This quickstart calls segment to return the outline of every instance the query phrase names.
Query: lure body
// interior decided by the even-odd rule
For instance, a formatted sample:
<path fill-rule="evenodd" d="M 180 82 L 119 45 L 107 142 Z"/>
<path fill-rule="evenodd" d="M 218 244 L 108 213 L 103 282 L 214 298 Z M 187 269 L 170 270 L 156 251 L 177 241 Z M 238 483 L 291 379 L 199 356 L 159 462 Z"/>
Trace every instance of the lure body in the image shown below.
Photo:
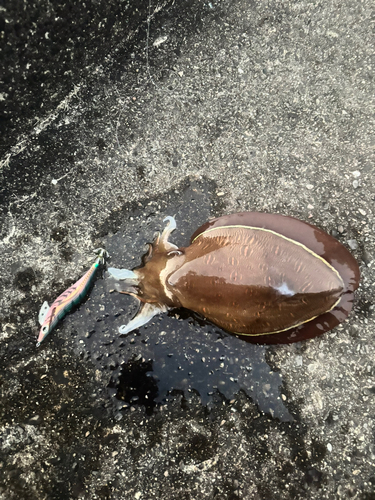
<path fill-rule="evenodd" d="M 104 249 L 98 249 L 98 257 L 88 271 L 74 284 L 65 291 L 49 306 L 47 302 L 44 302 L 39 313 L 39 322 L 41 326 L 37 342 L 37 347 L 41 343 L 63 317 L 70 312 L 72 308 L 81 302 L 87 293 L 93 281 L 99 266 L 104 263 L 107 253 Z"/>
<path fill-rule="evenodd" d="M 344 246 L 320 229 L 293 218 L 276 214 L 242 213 L 218 218 L 205 224 L 193 234 L 190 247 L 178 248 L 167 240 L 175 227 L 174 219 L 169 217 L 169 224 L 161 236 L 156 239 L 144 259 L 144 266 L 132 271 L 109 269 L 112 275 L 125 281 L 122 291 L 136 297 L 143 303 L 140 312 L 127 326 L 121 327 L 120 332 L 124 334 L 144 324 L 157 313 L 175 307 L 185 307 L 203 316 L 223 329 L 254 342 L 269 343 L 292 342 L 317 335 L 332 328 L 345 319 L 352 306 L 353 293 L 359 283 L 359 270 L 356 261 Z"/>

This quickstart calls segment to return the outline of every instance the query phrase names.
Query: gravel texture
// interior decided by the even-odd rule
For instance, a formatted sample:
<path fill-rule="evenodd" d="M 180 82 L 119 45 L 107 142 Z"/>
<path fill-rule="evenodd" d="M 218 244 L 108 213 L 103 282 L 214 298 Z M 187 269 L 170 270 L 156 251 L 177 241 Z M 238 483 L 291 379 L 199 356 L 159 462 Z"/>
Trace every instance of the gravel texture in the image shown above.
<path fill-rule="evenodd" d="M 0 499 L 133 499 L 194 500 L 342 499 L 374 500 L 375 494 L 374 202 L 374 66 L 373 5 L 371 1 L 292 2 L 229 0 L 207 2 L 153 1 L 131 4 L 126 1 L 66 2 L 36 0 L 27 3 L 15 0 L 0 8 L 0 41 L 4 55 L 1 87 L 0 234 L 1 263 L 0 284 Z M 135 313 L 135 302 L 112 291 L 114 285 L 105 273 L 100 274 L 87 300 L 61 322 L 40 347 L 36 348 L 38 310 L 45 299 L 51 302 L 84 273 L 93 260 L 92 248 L 106 246 L 113 266 L 134 267 L 166 215 L 175 215 L 178 227 L 171 240 L 185 246 L 192 232 L 210 217 L 243 210 L 277 212 L 309 221 L 330 233 L 350 249 L 360 264 L 362 277 L 353 312 L 343 324 L 319 338 L 295 344 L 266 347 L 244 343 L 182 310 L 165 314 L 126 338 L 119 338 L 116 329 Z"/>

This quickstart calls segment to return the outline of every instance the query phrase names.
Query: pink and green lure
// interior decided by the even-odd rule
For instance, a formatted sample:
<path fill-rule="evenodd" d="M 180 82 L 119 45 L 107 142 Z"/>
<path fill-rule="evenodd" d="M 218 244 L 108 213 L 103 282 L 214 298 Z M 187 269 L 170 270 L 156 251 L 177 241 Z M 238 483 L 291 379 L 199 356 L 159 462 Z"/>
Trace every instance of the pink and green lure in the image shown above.
<path fill-rule="evenodd" d="M 99 255 L 89 270 L 78 281 L 65 291 L 49 306 L 47 302 L 44 302 L 40 310 L 38 319 L 41 327 L 37 341 L 37 348 L 40 344 L 64 316 L 69 313 L 74 306 L 80 303 L 87 293 L 93 281 L 99 266 L 104 263 L 109 254 L 103 249 L 98 249 L 94 251 Z"/>

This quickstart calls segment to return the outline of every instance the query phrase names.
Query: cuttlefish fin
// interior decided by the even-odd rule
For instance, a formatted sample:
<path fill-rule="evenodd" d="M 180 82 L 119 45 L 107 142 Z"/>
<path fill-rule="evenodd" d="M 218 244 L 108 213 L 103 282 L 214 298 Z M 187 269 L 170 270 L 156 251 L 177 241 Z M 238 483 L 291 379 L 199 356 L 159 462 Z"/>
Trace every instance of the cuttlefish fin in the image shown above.
<path fill-rule="evenodd" d="M 154 316 L 160 313 L 165 312 L 169 309 L 165 306 L 160 304 L 154 303 L 144 303 L 136 316 L 126 325 L 122 325 L 119 329 L 119 333 L 123 335 L 128 333 L 144 325 L 150 321 Z"/>
<path fill-rule="evenodd" d="M 47 301 L 45 301 L 42 305 L 39 312 L 38 319 L 38 320 L 41 326 L 43 324 L 48 312 L 50 308 L 50 307 Z"/>

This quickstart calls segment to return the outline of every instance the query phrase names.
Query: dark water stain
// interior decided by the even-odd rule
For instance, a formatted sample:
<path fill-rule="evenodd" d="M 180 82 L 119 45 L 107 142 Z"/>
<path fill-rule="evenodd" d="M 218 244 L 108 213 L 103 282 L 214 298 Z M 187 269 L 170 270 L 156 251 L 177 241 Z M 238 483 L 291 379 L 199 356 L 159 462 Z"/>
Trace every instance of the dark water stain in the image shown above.
<path fill-rule="evenodd" d="M 24 292 L 30 292 L 32 286 L 38 282 L 38 277 L 36 273 L 32 267 L 29 267 L 17 272 L 15 276 L 13 284 L 19 289 Z"/>
<path fill-rule="evenodd" d="M 202 404 L 210 407 L 217 393 L 230 401 L 241 390 L 254 400 L 261 411 L 268 413 L 283 421 L 292 421 L 292 417 L 280 398 L 282 376 L 267 363 L 267 347 L 249 344 L 226 333 L 214 325 L 206 323 L 188 311 L 175 310 L 167 314 L 157 316 L 148 324 L 124 337 L 119 337 L 118 328 L 129 321 L 136 312 L 137 304 L 133 298 L 113 291 L 115 282 L 104 272 L 102 278 L 98 279 L 88 299 L 76 312 L 65 319 L 63 331 L 76 331 L 74 340 L 75 348 L 85 359 L 90 359 L 97 369 L 108 373 L 108 393 L 114 401 L 116 412 L 124 411 L 131 405 L 143 405 L 148 413 L 152 413 L 154 407 L 165 402 L 176 391 L 183 394 L 187 401 L 198 392 Z M 154 232 L 164 227 L 163 219 L 170 214 L 176 217 L 177 227 L 170 240 L 180 246 L 188 244 L 189 238 L 196 228 L 210 217 L 217 187 L 210 181 L 188 181 L 178 189 L 166 194 L 164 198 L 154 201 L 142 202 L 122 212 L 121 219 L 112 220 L 106 225 L 108 234 L 99 229 L 99 234 L 111 257 L 110 266 L 132 268 L 140 264 L 146 243 L 153 239 Z"/>
<path fill-rule="evenodd" d="M 50 237 L 52 241 L 61 242 L 65 240 L 68 235 L 68 230 L 64 228 L 58 227 L 56 227 L 51 230 Z"/>
<path fill-rule="evenodd" d="M 304 477 L 304 481 L 309 485 L 313 485 L 317 488 L 321 488 L 324 478 L 323 473 L 315 468 L 311 467 L 306 472 Z"/>

